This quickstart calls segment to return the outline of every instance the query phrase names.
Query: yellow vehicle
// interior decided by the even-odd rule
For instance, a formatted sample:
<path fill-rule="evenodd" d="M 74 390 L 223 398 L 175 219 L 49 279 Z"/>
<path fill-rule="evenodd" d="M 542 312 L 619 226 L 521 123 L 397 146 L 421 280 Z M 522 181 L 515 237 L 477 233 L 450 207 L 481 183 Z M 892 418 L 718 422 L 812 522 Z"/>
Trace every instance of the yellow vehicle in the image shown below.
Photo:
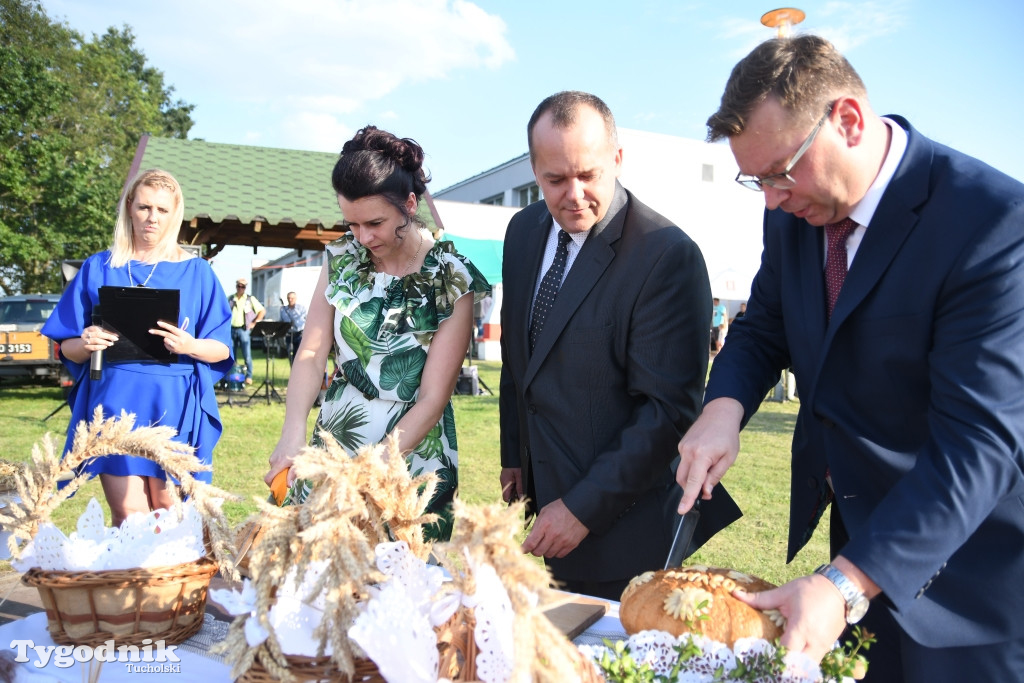
<path fill-rule="evenodd" d="M 40 330 L 58 302 L 60 294 L 28 294 L 0 298 L 0 382 L 9 378 L 37 378 L 43 382 L 61 386 L 65 393 L 70 389 L 72 382 L 61 361 L 57 344 L 41 334 Z"/>

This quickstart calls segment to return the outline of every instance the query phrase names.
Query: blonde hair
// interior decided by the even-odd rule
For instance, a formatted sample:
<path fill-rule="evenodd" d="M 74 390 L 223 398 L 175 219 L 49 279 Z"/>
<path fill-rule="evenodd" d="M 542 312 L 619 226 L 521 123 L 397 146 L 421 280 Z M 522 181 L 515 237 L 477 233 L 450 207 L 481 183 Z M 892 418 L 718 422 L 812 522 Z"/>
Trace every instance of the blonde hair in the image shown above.
<path fill-rule="evenodd" d="M 113 242 L 110 248 L 111 253 L 110 266 L 115 268 L 125 265 L 135 253 L 131 220 L 131 206 L 139 187 L 143 186 L 168 190 L 173 195 L 175 204 L 171 220 L 172 229 L 165 235 L 160 247 L 166 249 L 177 242 L 178 235 L 184 214 L 184 199 L 180 185 L 170 173 L 159 169 L 150 169 L 141 172 L 127 190 L 120 204 L 113 234 Z"/>

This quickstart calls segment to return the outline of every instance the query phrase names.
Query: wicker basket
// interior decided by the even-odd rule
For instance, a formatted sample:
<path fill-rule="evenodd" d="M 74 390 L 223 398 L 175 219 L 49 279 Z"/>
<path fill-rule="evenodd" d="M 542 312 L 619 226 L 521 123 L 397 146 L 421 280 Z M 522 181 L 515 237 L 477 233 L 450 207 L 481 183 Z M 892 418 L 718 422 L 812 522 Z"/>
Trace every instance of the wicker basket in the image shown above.
<path fill-rule="evenodd" d="M 454 682 L 467 682 L 476 680 L 475 661 L 477 650 L 473 634 L 475 620 L 470 610 L 461 607 L 446 623 L 434 629 L 438 634 L 439 663 L 439 675 Z M 308 657 L 296 655 L 285 655 L 289 673 L 299 681 L 328 681 L 342 683 L 386 683 L 372 659 L 355 659 L 354 674 L 351 678 L 338 670 L 329 657 Z M 236 683 L 278 683 L 279 679 L 274 676 L 256 659 L 251 667 L 238 678 Z"/>
<path fill-rule="evenodd" d="M 289 672 L 297 681 L 327 681 L 339 683 L 386 683 L 375 663 L 367 659 L 356 659 L 355 664 L 355 674 L 351 679 L 334 665 L 329 657 L 307 657 L 295 655 L 285 655 Z M 279 679 L 272 675 L 257 659 L 250 668 L 237 679 L 236 683 L 278 683 Z"/>
<path fill-rule="evenodd" d="M 118 644 L 142 646 L 147 638 L 151 642 L 162 640 L 167 644 L 178 644 L 198 632 L 202 626 L 210 580 L 217 571 L 217 563 L 205 558 L 194 562 L 160 568 L 95 571 L 50 571 L 33 568 L 22 575 L 22 583 L 38 589 L 47 616 L 49 632 L 56 643 L 96 647 L 112 639 Z"/>
<path fill-rule="evenodd" d="M 73 447 L 62 455 L 48 437 L 41 448 L 33 449 L 32 463 L 17 475 L 17 486 L 23 500 L 0 513 L 0 521 L 9 526 L 18 539 L 33 540 L 41 523 L 49 522 L 49 512 L 75 492 L 90 474 L 77 472 L 80 466 L 92 459 L 114 453 L 125 453 L 151 460 L 177 481 L 181 491 L 191 497 L 203 523 L 205 557 L 171 566 L 93 571 L 71 571 L 30 568 L 22 575 L 23 584 L 37 588 L 48 619 L 48 629 L 55 642 L 64 645 L 99 646 L 112 639 L 119 645 L 144 645 L 162 640 L 167 644 L 179 644 L 202 629 L 210 579 L 221 568 L 226 578 L 235 578 L 230 556 L 235 553 L 227 536 L 227 522 L 217 500 L 238 500 L 233 494 L 196 480 L 191 473 L 198 470 L 193 447 L 174 441 L 175 429 L 165 426 L 135 428 L 135 415 L 122 411 L 121 415 L 104 419 L 101 406 L 96 408 L 91 422 L 76 425 Z M 68 474 L 73 478 L 60 490 L 58 482 Z M 178 488 L 171 487 L 172 496 L 178 500 Z"/>

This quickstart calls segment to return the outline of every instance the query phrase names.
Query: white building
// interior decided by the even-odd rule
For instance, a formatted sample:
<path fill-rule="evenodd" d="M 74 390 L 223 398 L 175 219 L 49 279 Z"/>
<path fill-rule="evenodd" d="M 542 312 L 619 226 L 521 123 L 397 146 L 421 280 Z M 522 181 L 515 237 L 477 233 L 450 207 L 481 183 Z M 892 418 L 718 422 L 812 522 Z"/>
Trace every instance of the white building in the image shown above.
<path fill-rule="evenodd" d="M 763 196 L 742 187 L 733 181 L 739 171 L 728 146 L 660 134 L 620 128 L 617 133 L 624 152 L 620 181 L 639 199 L 683 228 L 702 249 L 712 284 L 713 295 L 727 302 L 731 315 L 749 296 L 749 286 L 761 260 Z M 521 207 L 541 198 L 527 154 L 522 155 L 435 193 L 434 199 Z"/>

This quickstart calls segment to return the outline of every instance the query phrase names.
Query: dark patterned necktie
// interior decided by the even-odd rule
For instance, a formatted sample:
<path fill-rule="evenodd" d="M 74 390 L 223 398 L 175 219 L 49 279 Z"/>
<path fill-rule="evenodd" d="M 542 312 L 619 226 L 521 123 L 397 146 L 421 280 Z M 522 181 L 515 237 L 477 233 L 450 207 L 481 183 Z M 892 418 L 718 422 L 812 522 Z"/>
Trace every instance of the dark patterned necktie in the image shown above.
<path fill-rule="evenodd" d="M 553 262 L 543 277 L 534 302 L 529 333 L 529 346 L 531 355 L 545 323 L 546 318 L 552 308 L 563 278 L 568 256 L 568 243 L 571 236 L 561 228 L 558 233 L 558 244 Z"/>
<path fill-rule="evenodd" d="M 847 273 L 847 256 L 846 241 L 858 224 L 849 217 L 837 223 L 824 225 L 828 244 L 825 268 L 825 275 L 827 299 L 827 313 L 830 318 Z"/>

